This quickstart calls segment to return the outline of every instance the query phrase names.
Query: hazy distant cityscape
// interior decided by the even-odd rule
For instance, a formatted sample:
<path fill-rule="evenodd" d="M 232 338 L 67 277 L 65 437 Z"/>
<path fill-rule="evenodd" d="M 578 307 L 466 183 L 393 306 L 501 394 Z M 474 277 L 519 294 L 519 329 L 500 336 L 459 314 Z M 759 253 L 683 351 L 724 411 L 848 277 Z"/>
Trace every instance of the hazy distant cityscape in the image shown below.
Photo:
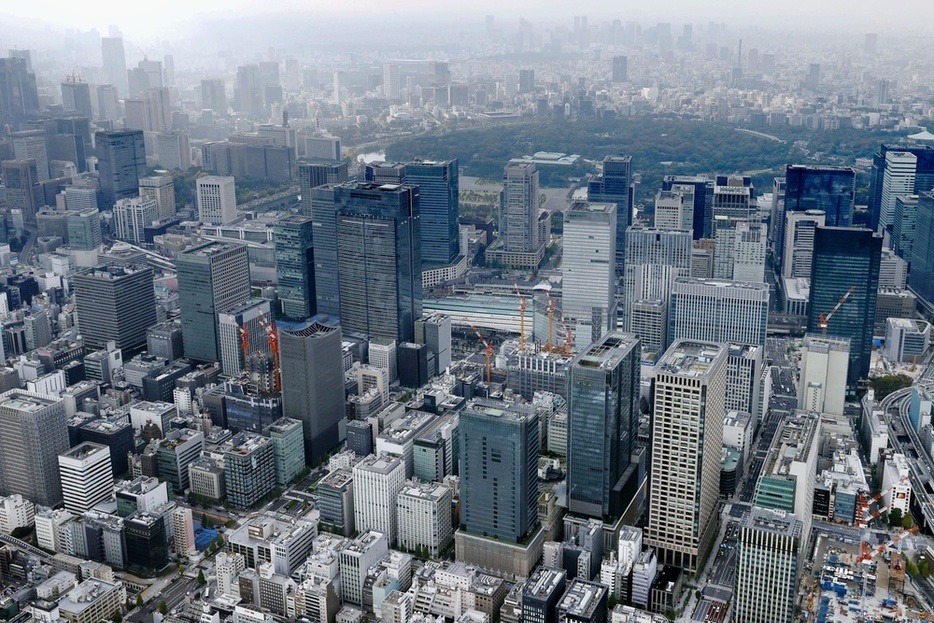
<path fill-rule="evenodd" d="M 756 9 L 722 0 L 709 7 L 558 8 L 547 0 L 521 18 L 513 5 L 360 7 L 353 13 L 286 3 L 273 7 L 205 4 L 101 8 L 104 27 L 78 6 L 4 8 L 0 21 L 0 598 L 0 620 L 18 623 L 361 623 L 746 623 L 926 621 L 934 618 L 934 350 L 934 62 L 920 2 L 898 8 L 909 24 L 836 2 Z"/>

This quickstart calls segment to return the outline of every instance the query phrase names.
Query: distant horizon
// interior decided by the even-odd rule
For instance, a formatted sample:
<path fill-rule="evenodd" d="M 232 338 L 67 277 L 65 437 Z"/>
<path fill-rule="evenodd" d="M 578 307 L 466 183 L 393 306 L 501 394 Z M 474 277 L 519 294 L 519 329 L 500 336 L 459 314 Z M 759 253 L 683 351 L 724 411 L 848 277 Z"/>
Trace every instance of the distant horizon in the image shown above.
<path fill-rule="evenodd" d="M 472 30 L 483 26 L 486 15 L 494 15 L 498 26 L 508 33 L 516 28 L 521 17 L 538 26 L 572 28 L 575 14 L 587 16 L 591 27 L 615 19 L 638 22 L 644 27 L 666 22 L 673 25 L 673 34 L 678 34 L 682 24 L 694 24 L 696 34 L 709 23 L 726 24 L 728 28 L 760 30 L 764 32 L 803 32 L 861 36 L 870 31 L 885 37 L 894 33 L 908 37 L 926 34 L 927 18 L 934 18 L 934 5 L 920 0 L 908 0 L 899 5 L 899 11 L 881 12 L 875 3 L 850 3 L 843 0 L 822 0 L 818 3 L 789 0 L 780 4 L 734 0 L 708 0 L 702 8 L 684 0 L 663 0 L 648 7 L 629 7 L 603 1 L 592 3 L 580 11 L 569 11 L 566 4 L 557 0 L 541 0 L 533 7 L 525 3 L 506 3 L 481 0 L 466 7 L 453 7 L 423 0 L 400 0 L 389 15 L 373 0 L 359 0 L 351 11 L 320 1 L 282 0 L 273 11 L 265 10 L 269 6 L 246 0 L 202 0 L 196 3 L 171 0 L 145 5 L 103 0 L 95 4 L 93 13 L 80 3 L 65 4 L 58 0 L 37 0 L 0 13 L 0 46 L 11 47 L 19 41 L 21 28 L 32 26 L 30 30 L 63 32 L 70 30 L 85 32 L 95 29 L 103 36 L 107 36 L 109 25 L 116 25 L 125 37 L 143 40 L 184 41 L 187 36 L 217 21 L 226 22 L 258 18 L 263 21 L 311 18 L 310 32 L 323 21 L 343 26 L 359 23 L 361 36 L 371 31 L 377 34 L 382 23 L 410 20 L 416 33 L 430 24 Z M 397 33 L 397 44 L 412 44 L 402 33 Z"/>

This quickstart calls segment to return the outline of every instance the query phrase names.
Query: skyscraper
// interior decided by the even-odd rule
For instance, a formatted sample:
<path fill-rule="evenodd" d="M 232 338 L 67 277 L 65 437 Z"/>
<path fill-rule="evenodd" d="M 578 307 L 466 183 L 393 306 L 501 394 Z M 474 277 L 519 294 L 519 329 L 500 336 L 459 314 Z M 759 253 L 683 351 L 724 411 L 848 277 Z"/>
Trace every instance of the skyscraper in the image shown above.
<path fill-rule="evenodd" d="M 105 207 L 112 207 L 118 199 L 133 197 L 138 194 L 139 180 L 146 174 L 146 154 L 142 130 L 114 130 L 112 131 L 103 131 L 95 133 L 102 204 Z"/>
<path fill-rule="evenodd" d="M 283 316 L 292 320 L 302 321 L 316 314 L 316 302 L 313 233 L 313 219 L 305 216 L 292 215 L 278 221 L 275 228 L 275 254 L 278 298 L 281 305 L 281 312 Z"/>
<path fill-rule="evenodd" d="M 754 189 L 750 176 L 729 176 L 717 175 L 713 189 L 712 206 L 712 218 L 723 216 L 731 220 L 748 219 L 755 217 L 757 209 Z M 710 235 L 716 234 L 712 229 Z"/>
<path fill-rule="evenodd" d="M 239 244 L 219 242 L 209 242 L 181 252 L 176 259 L 179 297 L 179 308 L 181 312 L 185 355 L 196 360 L 207 361 L 220 361 L 220 354 L 218 335 L 218 313 L 250 298 L 250 276 L 247 247 Z"/>
<path fill-rule="evenodd" d="M 809 210 L 824 210 L 827 226 L 848 227 L 852 225 L 855 200 L 855 173 L 853 168 L 816 165 L 788 165 L 786 169 L 785 212 L 801 212 Z"/>
<path fill-rule="evenodd" d="M 196 184 L 197 201 L 199 220 L 207 224 L 228 224 L 237 218 L 237 211 L 235 181 L 234 177 L 226 176 L 205 176 L 197 179 Z"/>
<path fill-rule="evenodd" d="M 716 518 L 726 392 L 727 350 L 722 345 L 680 339 L 672 344 L 656 365 L 653 386 L 654 402 L 651 423 L 651 457 L 648 526 L 646 530 L 646 544 L 655 548 L 661 563 L 678 566 L 692 573 L 702 569 L 717 528 Z"/>
<path fill-rule="evenodd" d="M 630 465 L 630 456 L 638 433 L 641 348 L 639 338 L 632 334 L 611 332 L 575 357 L 568 370 L 568 507 L 570 512 L 597 518 L 621 517 L 631 500 L 623 499 L 624 474 Z"/>
<path fill-rule="evenodd" d="M 869 228 L 878 232 L 882 215 L 884 191 L 888 190 L 890 207 L 894 205 L 891 195 L 893 187 L 901 192 L 905 187 L 904 179 L 912 174 L 904 169 L 904 159 L 911 160 L 906 156 L 893 157 L 892 161 L 888 163 L 888 152 L 895 152 L 914 155 L 916 162 L 913 186 L 908 192 L 901 193 L 908 195 L 929 192 L 934 186 L 934 146 L 917 144 L 893 145 L 883 144 L 879 152 L 873 155 L 873 162 L 870 174 L 868 203 L 870 219 Z M 884 182 L 887 174 L 890 178 L 889 183 Z"/>
<path fill-rule="evenodd" d="M 314 213 L 312 205 L 313 197 L 312 189 L 327 184 L 339 184 L 348 181 L 348 162 L 303 162 L 298 164 L 299 183 L 302 199 L 302 212 L 304 216 L 313 217 Z"/>
<path fill-rule="evenodd" d="M 866 378 L 869 372 L 876 299 L 883 239 L 868 229 L 820 227 L 816 231 L 812 268 L 807 331 L 817 333 L 822 332 L 821 317 L 829 315 L 843 297 L 848 296 L 827 322 L 827 335 L 850 339 L 850 361 L 847 379 L 848 385 L 855 385 L 859 379 Z"/>
<path fill-rule="evenodd" d="M 804 339 L 801 357 L 800 370 L 797 392 L 797 408 L 806 411 L 842 416 L 844 412 L 846 394 L 847 372 L 849 363 L 850 343 L 848 339 L 814 334 L 807 334 Z"/>
<path fill-rule="evenodd" d="M 913 194 L 915 188 L 918 159 L 916 155 L 909 151 L 887 151 L 884 157 L 884 170 L 882 181 L 879 214 L 879 229 L 893 225 L 894 217 L 896 196 Z"/>
<path fill-rule="evenodd" d="M 918 195 L 901 195 L 896 197 L 892 233 L 892 247 L 898 256 L 910 262 L 912 257 L 915 238 L 918 204 Z"/>
<path fill-rule="evenodd" d="M 96 504 L 110 500 L 113 495 L 114 481 L 111 465 L 110 448 L 105 445 L 89 442 L 84 442 L 59 455 L 58 460 L 65 509 L 74 513 L 83 513 L 93 508 Z"/>
<path fill-rule="evenodd" d="M 61 83 L 61 87 L 63 104 L 63 109 L 67 112 L 73 112 L 85 117 L 91 119 L 93 115 L 91 101 L 90 87 L 89 83 L 76 80 L 71 76 L 65 82 Z"/>
<path fill-rule="evenodd" d="M 35 160 L 38 179 L 39 183 L 49 179 L 49 159 L 46 135 L 43 130 L 26 130 L 11 134 L 11 138 L 14 156 L 18 160 Z"/>
<path fill-rule="evenodd" d="M 60 398 L 14 389 L 0 395 L 0 495 L 19 494 L 36 504 L 53 507 L 62 502 L 62 488 L 58 465 L 58 455 L 67 451 L 69 447 L 66 416 L 63 403 Z"/>
<path fill-rule="evenodd" d="M 218 337 L 222 370 L 225 375 L 231 377 L 238 375 L 248 368 L 248 356 L 244 355 L 241 330 L 245 332 L 250 355 L 258 351 L 270 355 L 269 342 L 266 331 L 262 325 L 264 321 L 271 321 L 272 313 L 269 299 L 253 298 L 227 309 L 221 310 L 218 315 Z"/>
<path fill-rule="evenodd" d="M 685 187 L 690 185 L 693 189 L 693 230 L 692 235 L 694 240 L 711 237 L 712 220 L 713 182 L 704 176 L 664 176 L 662 189 L 666 191 L 674 190 L 675 186 Z"/>
<path fill-rule="evenodd" d="M 200 88 L 201 92 L 201 102 L 202 108 L 211 110 L 219 115 L 226 115 L 228 108 L 224 80 L 220 78 L 218 79 L 202 79 Z"/>
<path fill-rule="evenodd" d="M 538 424 L 534 409 L 529 405 L 510 404 L 484 399 L 474 399 L 460 414 L 461 499 L 462 509 L 460 517 L 460 529 L 469 533 L 498 539 L 510 543 L 517 543 L 530 532 L 537 522 L 537 457 L 540 442 Z"/>
<path fill-rule="evenodd" d="M 740 532 L 737 570 L 733 606 L 733 619 L 738 623 L 792 623 L 794 619 L 794 604 L 796 597 L 802 535 L 802 523 L 792 515 L 784 512 L 753 507 L 744 520 Z"/>
<path fill-rule="evenodd" d="M 757 220 L 750 219 L 736 220 L 717 217 L 715 223 L 726 221 L 728 225 L 715 227 L 716 243 L 714 258 L 713 277 L 720 279 L 751 282 L 763 282 L 765 278 L 765 267 L 767 240 L 767 225 Z"/>
<path fill-rule="evenodd" d="M 612 59 L 612 82 L 618 83 L 627 82 L 628 80 L 628 60 L 626 56 L 614 56 Z"/>
<path fill-rule="evenodd" d="M 150 176 L 139 179 L 139 193 L 141 198 L 157 201 L 157 214 L 159 219 L 173 218 L 176 213 L 176 199 L 173 178 L 167 174 L 162 176 Z"/>
<path fill-rule="evenodd" d="M 74 275 L 72 279 L 75 295 L 78 324 L 86 346 L 98 349 L 103 348 L 111 341 L 116 342 L 116 347 L 123 350 L 125 360 L 129 360 L 133 354 L 144 349 L 146 345 L 146 329 L 157 322 L 153 276 L 151 268 L 129 268 L 100 266 L 82 271 Z"/>
<path fill-rule="evenodd" d="M 562 281 L 562 311 L 573 329 L 575 346 L 582 348 L 600 339 L 605 332 L 615 330 L 617 321 L 615 256 L 617 207 L 613 204 L 593 204 L 577 201 L 564 212 L 564 250 L 561 269 Z"/>
<path fill-rule="evenodd" d="M 769 286 L 764 283 L 737 282 L 680 277 L 673 280 L 669 316 L 671 340 L 685 339 L 764 346 L 766 341 L 769 303 Z"/>
<path fill-rule="evenodd" d="M 677 277 L 690 275 L 692 255 L 692 238 L 690 232 L 662 230 L 652 228 L 630 227 L 627 233 L 627 247 L 625 251 L 623 297 L 623 330 L 632 331 L 632 312 L 635 302 L 644 300 L 662 301 L 667 310 L 672 282 Z"/>
<path fill-rule="evenodd" d="M 93 207 L 84 208 L 78 211 L 70 212 L 66 218 L 66 225 L 69 247 L 80 250 L 90 250 L 99 248 L 102 243 L 102 235 L 100 217 L 100 213 L 96 206 L 96 199 Z"/>
<path fill-rule="evenodd" d="M 37 173 L 36 160 L 7 160 L 0 163 L 6 191 L 7 202 L 10 209 L 20 211 L 23 221 L 27 223 L 35 223 L 38 210 L 44 203 Z"/>
<path fill-rule="evenodd" d="M 305 460 L 310 465 L 314 465 L 340 442 L 338 426 L 344 415 L 344 401 L 341 328 L 314 322 L 297 329 L 284 329 L 279 330 L 281 379 L 284 416 L 301 421 L 303 425 L 305 448 Z"/>
<path fill-rule="evenodd" d="M 353 466 L 354 524 L 357 530 L 362 532 L 371 530 L 384 534 L 391 545 L 396 542 L 398 529 L 397 521 L 396 498 L 405 485 L 405 463 L 400 458 L 383 453 L 378 456 L 371 454 Z"/>
<path fill-rule="evenodd" d="M 337 277 L 341 325 L 345 330 L 407 342 L 414 341 L 414 323 L 421 315 L 422 303 L 421 280 L 420 198 L 418 188 L 402 185 L 376 185 L 371 183 L 349 182 L 338 186 L 315 190 L 334 194 L 331 209 L 336 231 L 336 258 L 315 254 L 316 284 L 320 284 L 318 266 L 325 265 L 332 259 L 337 259 L 337 271 L 331 266 L 324 266 L 323 279 Z M 328 313 L 328 308 L 322 309 L 319 298 L 318 313 Z M 334 294 L 329 283 L 327 294 Z"/>
<path fill-rule="evenodd" d="M 131 95 L 128 88 L 128 79 L 126 61 L 123 40 L 121 37 L 102 37 L 101 41 L 103 65 L 103 72 L 106 82 L 117 87 L 120 95 L 127 98 Z"/>
<path fill-rule="evenodd" d="M 542 242 L 538 239 L 539 187 L 539 173 L 534 163 L 520 162 L 509 162 L 504 169 L 504 188 L 501 201 L 499 225 L 500 236 L 503 240 L 504 250 L 509 253 L 535 253 L 540 249 Z"/>
<path fill-rule="evenodd" d="M 615 203 L 617 207 L 616 255 L 615 269 L 619 275 L 623 271 L 626 249 L 626 230 L 632 223 L 632 200 L 631 177 L 632 156 L 605 156 L 603 162 L 602 173 L 591 178 L 588 185 L 587 201 L 597 203 Z"/>
<path fill-rule="evenodd" d="M 814 247 L 814 239 L 817 228 L 826 225 L 825 212 L 815 209 L 813 210 L 785 212 L 785 218 L 784 237 L 782 257 L 782 277 L 786 279 L 803 278 L 810 278 Z"/>
<path fill-rule="evenodd" d="M 158 206 L 155 200 L 149 200 L 137 197 L 120 199 L 113 205 L 114 238 L 138 245 L 145 244 L 145 228 L 152 225 L 158 220 Z"/>
<path fill-rule="evenodd" d="M 459 178 L 458 159 L 437 162 L 416 160 L 405 165 L 405 183 L 419 188 L 419 196 L 422 263 L 426 266 L 451 264 L 459 255 Z"/>
<path fill-rule="evenodd" d="M 26 60 L 19 58 L 0 58 L 0 124 L 12 124 L 14 127 L 38 116 L 40 106 L 39 101 L 35 74 L 29 70 Z"/>
<path fill-rule="evenodd" d="M 917 205 L 915 220 L 915 237 L 910 260 L 911 268 L 908 281 L 915 293 L 929 303 L 934 301 L 934 192 L 926 192 L 919 195 Z"/>

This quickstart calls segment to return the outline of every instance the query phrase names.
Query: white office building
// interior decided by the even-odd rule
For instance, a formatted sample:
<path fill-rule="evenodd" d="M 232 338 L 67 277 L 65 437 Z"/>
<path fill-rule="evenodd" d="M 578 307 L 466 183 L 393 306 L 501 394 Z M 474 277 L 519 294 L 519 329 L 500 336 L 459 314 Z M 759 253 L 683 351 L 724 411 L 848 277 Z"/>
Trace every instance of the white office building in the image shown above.
<path fill-rule="evenodd" d="M 341 597 L 344 603 L 359 606 L 363 605 L 363 585 L 367 575 L 367 571 L 385 557 L 389 551 L 389 545 L 386 535 L 375 531 L 366 531 L 345 546 L 339 553 L 339 563 L 341 587 Z"/>
<path fill-rule="evenodd" d="M 573 333 L 574 347 L 581 349 L 598 340 L 608 331 L 616 329 L 615 263 L 616 251 L 617 206 L 613 204 L 575 202 L 564 213 L 562 272 L 562 311 Z"/>
<path fill-rule="evenodd" d="M 398 547 L 403 550 L 414 551 L 425 557 L 437 559 L 453 540 L 452 516 L 452 491 L 450 487 L 437 483 L 420 483 L 416 481 L 407 481 L 397 498 Z"/>
<path fill-rule="evenodd" d="M 693 213 L 694 191 L 693 186 L 687 185 L 674 185 L 671 190 L 661 190 L 656 193 L 655 206 L 654 227 L 659 229 L 692 231 L 693 227 Z"/>
<path fill-rule="evenodd" d="M 814 240 L 816 228 L 825 225 L 826 215 L 823 210 L 807 210 L 805 211 L 790 211 L 785 214 L 785 222 L 782 261 L 782 278 L 787 279 L 801 278 L 810 279 L 814 248 Z"/>
<path fill-rule="evenodd" d="M 14 494 L 6 497 L 0 497 L 0 533 L 6 534 L 10 534 L 18 528 L 32 527 L 35 522 L 35 508 L 32 502 L 18 494 Z"/>
<path fill-rule="evenodd" d="M 176 553 L 180 556 L 192 556 L 197 552 L 195 541 L 192 509 L 185 507 L 176 507 L 172 513 L 172 527 L 174 539 L 174 548 Z"/>
<path fill-rule="evenodd" d="M 903 515 L 909 513 L 912 491 L 912 487 L 910 479 L 910 471 L 907 459 L 904 454 L 895 454 L 885 461 L 882 484 L 883 490 L 883 501 L 885 508 L 889 511 L 896 509 L 900 510 Z"/>
<path fill-rule="evenodd" d="M 90 442 L 85 442 L 58 456 L 58 460 L 65 508 L 73 513 L 81 513 L 89 510 L 97 504 L 113 498 L 114 482 L 111 463 L 110 447 Z"/>
<path fill-rule="evenodd" d="M 655 228 L 629 227 L 626 233 L 626 240 L 623 297 L 623 331 L 632 332 L 632 311 L 634 302 L 644 300 L 663 300 L 667 306 L 669 300 L 672 284 L 676 277 L 689 277 L 692 263 L 692 233 L 685 231 L 659 230 Z"/>
<path fill-rule="evenodd" d="M 370 455 L 353 467 L 354 497 L 354 516 L 356 529 L 362 532 L 372 530 L 382 533 L 390 543 L 395 543 L 397 534 L 396 496 L 403 489 L 405 481 L 405 465 L 402 459 L 386 455 Z"/>
<path fill-rule="evenodd" d="M 674 280 L 669 311 L 670 339 L 689 339 L 722 343 L 745 344 L 765 347 L 770 293 L 768 285 L 762 282 L 757 283 L 682 277 Z"/>
<path fill-rule="evenodd" d="M 199 219 L 202 223 L 217 225 L 229 224 L 237 218 L 236 194 L 234 177 L 226 176 L 205 176 L 197 179 L 196 184 L 196 195 Z"/>
<path fill-rule="evenodd" d="M 798 391 L 798 409 L 812 412 L 842 415 L 845 404 L 846 382 L 849 362 L 850 342 L 848 338 L 841 338 L 825 335 L 807 334 L 804 339 L 801 357 Z"/>
<path fill-rule="evenodd" d="M 914 194 L 914 190 L 917 164 L 917 157 L 912 152 L 892 151 L 887 151 L 885 155 L 885 166 L 882 183 L 879 222 L 880 230 L 894 223 L 896 197 Z"/>
<path fill-rule="evenodd" d="M 176 201 L 174 183 L 172 176 L 164 175 L 166 176 L 152 176 L 140 178 L 139 183 L 139 196 L 145 200 L 152 200 L 156 201 L 158 218 L 162 219 L 174 217 L 176 212 Z"/>
<path fill-rule="evenodd" d="M 119 199 L 113 208 L 114 226 L 114 234 L 117 239 L 137 245 L 146 243 L 144 229 L 158 220 L 158 206 L 155 200 L 139 198 Z"/>

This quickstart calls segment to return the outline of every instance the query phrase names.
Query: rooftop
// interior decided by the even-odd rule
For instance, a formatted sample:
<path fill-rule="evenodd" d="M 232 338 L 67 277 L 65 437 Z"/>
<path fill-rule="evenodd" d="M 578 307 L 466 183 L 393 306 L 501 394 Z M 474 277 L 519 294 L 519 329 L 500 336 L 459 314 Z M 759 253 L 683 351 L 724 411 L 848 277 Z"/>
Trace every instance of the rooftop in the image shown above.
<path fill-rule="evenodd" d="M 763 476 L 784 478 L 790 476 L 792 463 L 800 463 L 808 461 L 814 436 L 819 431 L 820 419 L 817 414 L 797 411 L 786 416 L 779 425 L 778 433 L 774 439 L 766 463 L 762 472 Z"/>
<path fill-rule="evenodd" d="M 801 535 L 802 523 L 797 519 L 793 513 L 788 513 L 784 511 L 762 508 L 757 506 L 753 506 L 744 521 L 743 528 L 767 531 L 788 536 L 792 536 L 796 537 Z"/>
<path fill-rule="evenodd" d="M 100 453 L 105 452 L 109 457 L 110 451 L 108 446 L 103 445 L 91 442 L 84 442 L 72 448 L 60 456 L 78 460 L 83 460 Z"/>
<path fill-rule="evenodd" d="M 715 343 L 686 340 L 678 340 L 669 348 L 656 365 L 655 370 L 659 372 L 681 376 L 707 378 L 710 374 L 711 368 L 715 360 L 725 356 L 727 350 L 722 346 Z"/>
<path fill-rule="evenodd" d="M 538 598 L 543 598 L 551 595 L 559 583 L 563 581 L 566 576 L 566 571 L 559 569 L 554 569 L 543 566 L 539 566 L 533 573 L 526 584 L 522 594 Z"/>
<path fill-rule="evenodd" d="M 358 468 L 363 471 L 374 472 L 384 474 L 389 474 L 401 465 L 401 459 L 386 454 L 370 455 L 366 457 L 354 467 L 355 472 Z"/>
<path fill-rule="evenodd" d="M 627 356 L 634 351 L 635 347 L 639 344 L 639 339 L 636 335 L 631 333 L 614 332 L 606 334 L 599 342 L 592 345 L 572 362 L 572 366 L 592 368 L 597 367 L 604 369 L 613 369 Z"/>
<path fill-rule="evenodd" d="M 607 588 L 599 584 L 573 579 L 558 605 L 558 610 L 577 616 L 590 618 L 600 605 L 601 597 L 606 594 Z"/>
<path fill-rule="evenodd" d="M 60 402 L 60 399 L 51 396 L 29 392 L 24 390 L 14 389 L 0 396 L 0 407 L 23 412 L 38 412 L 50 406 Z"/>
<path fill-rule="evenodd" d="M 78 613 L 82 612 L 94 604 L 98 599 L 114 590 L 119 590 L 119 584 L 109 582 L 99 579 L 88 579 L 77 586 L 59 601 L 59 607 L 61 611 L 72 613 Z"/>

